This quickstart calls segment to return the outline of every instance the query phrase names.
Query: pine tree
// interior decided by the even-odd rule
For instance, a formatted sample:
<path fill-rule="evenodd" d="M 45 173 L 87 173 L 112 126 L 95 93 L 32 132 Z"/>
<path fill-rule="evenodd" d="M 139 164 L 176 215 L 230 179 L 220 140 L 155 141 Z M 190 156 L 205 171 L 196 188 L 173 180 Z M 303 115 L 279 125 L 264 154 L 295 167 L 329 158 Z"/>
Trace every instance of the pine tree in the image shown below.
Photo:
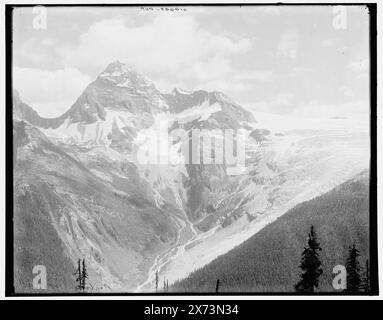
<path fill-rule="evenodd" d="M 81 280 L 82 280 L 81 283 L 81 289 L 84 291 L 86 288 L 86 280 L 88 277 L 87 269 L 86 268 L 85 259 L 83 259 L 82 263 Z"/>
<path fill-rule="evenodd" d="M 82 288 L 82 281 L 81 264 L 81 259 L 78 259 L 78 264 L 77 269 L 74 274 L 75 277 L 76 275 L 76 284 L 77 282 L 76 288 L 77 290 L 81 290 Z"/>
<path fill-rule="evenodd" d="M 158 292 L 159 278 L 158 271 L 156 271 L 155 276 L 155 280 L 156 294 Z"/>
<path fill-rule="evenodd" d="M 220 280 L 218 278 L 216 284 L 216 289 L 215 290 L 217 294 L 219 291 Z"/>
<path fill-rule="evenodd" d="M 295 286 L 295 290 L 298 292 L 303 292 L 310 293 L 314 292 L 314 289 L 318 287 L 319 283 L 319 278 L 323 271 L 320 267 L 321 266 L 321 262 L 319 258 L 319 251 L 322 250 L 317 240 L 316 234 L 312 225 L 308 237 L 308 247 L 305 247 L 302 256 L 300 266 L 299 266 L 302 270 L 301 279 Z"/>
<path fill-rule="evenodd" d="M 356 248 L 354 243 L 353 246 L 349 247 L 349 253 L 346 264 L 347 278 L 347 288 L 343 291 L 351 293 L 356 293 L 361 291 L 361 285 L 360 266 L 358 260 L 359 252 Z"/>
<path fill-rule="evenodd" d="M 370 292 L 370 281 L 369 264 L 368 260 L 367 258 L 364 273 L 364 275 L 362 279 L 362 284 L 361 286 L 364 292 Z"/>

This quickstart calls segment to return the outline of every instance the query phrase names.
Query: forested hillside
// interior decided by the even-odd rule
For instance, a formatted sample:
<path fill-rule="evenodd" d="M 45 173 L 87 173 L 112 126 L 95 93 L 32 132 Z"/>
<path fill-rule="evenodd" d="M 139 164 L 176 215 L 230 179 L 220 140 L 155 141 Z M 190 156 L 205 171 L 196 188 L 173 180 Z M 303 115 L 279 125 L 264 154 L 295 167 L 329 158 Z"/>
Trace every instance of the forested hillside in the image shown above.
<path fill-rule="evenodd" d="M 219 292 L 294 292 L 294 286 L 299 280 L 301 272 L 299 266 L 302 252 L 307 243 L 308 233 L 312 224 L 315 228 L 321 248 L 320 259 L 322 263 L 323 273 L 320 277 L 318 291 L 327 292 L 332 291 L 333 267 L 339 264 L 345 265 L 349 246 L 355 243 L 360 252 L 359 260 L 362 267 L 368 258 L 369 246 L 369 179 L 368 172 L 363 172 L 355 178 L 344 183 L 323 195 L 298 205 L 267 226 L 248 240 L 226 254 L 219 257 L 201 269 L 194 272 L 187 278 L 177 282 L 171 287 L 169 291 L 186 292 L 214 292 L 216 288 L 216 280 L 219 280 Z"/>

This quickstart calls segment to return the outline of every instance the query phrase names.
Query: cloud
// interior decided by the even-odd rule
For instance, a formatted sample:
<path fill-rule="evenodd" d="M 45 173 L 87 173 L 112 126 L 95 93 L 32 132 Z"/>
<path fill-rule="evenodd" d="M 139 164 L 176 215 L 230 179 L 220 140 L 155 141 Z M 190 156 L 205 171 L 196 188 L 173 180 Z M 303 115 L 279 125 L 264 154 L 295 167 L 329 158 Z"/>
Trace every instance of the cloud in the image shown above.
<path fill-rule="evenodd" d="M 339 91 L 346 97 L 351 98 L 349 97 L 354 97 L 355 95 L 354 91 L 350 88 L 346 86 L 343 86 L 339 88 Z"/>
<path fill-rule="evenodd" d="M 182 13 L 167 13 L 145 12 L 139 8 L 77 8 L 49 8 L 49 27 L 43 33 L 29 32 L 26 27 L 32 14 L 15 19 L 14 66 L 25 68 L 17 83 L 23 99 L 39 109 L 42 113 L 56 115 L 69 107 L 90 81 L 112 61 L 117 59 L 130 65 L 140 73 L 149 77 L 162 92 L 169 92 L 175 86 L 191 90 L 200 89 L 222 91 L 238 102 L 256 103 L 257 108 L 276 113 L 311 113 L 316 108 L 332 113 L 336 108 L 350 100 L 362 100 L 368 97 L 369 62 L 364 53 L 368 48 L 368 38 L 365 28 L 355 26 L 355 37 L 350 37 L 344 32 L 334 34 L 333 29 L 328 24 L 328 13 L 309 9 L 305 13 L 274 6 L 241 7 L 237 6 L 221 8 L 195 6 Z M 316 103 L 303 104 L 314 99 L 322 100 Z M 65 79 L 65 86 L 57 79 Z M 53 110 L 53 106 L 57 106 L 58 111 Z M 67 19 L 73 14 L 73 19 Z"/>
<path fill-rule="evenodd" d="M 298 40 L 298 34 L 296 30 L 292 29 L 287 31 L 281 36 L 277 49 L 277 57 L 286 57 L 295 60 L 297 56 Z"/>
<path fill-rule="evenodd" d="M 226 75 L 232 70 L 231 57 L 247 52 L 251 46 L 250 40 L 246 38 L 232 39 L 228 36 L 214 34 L 201 28 L 192 16 L 176 15 L 157 15 L 152 22 L 141 26 L 127 26 L 122 19 L 110 19 L 101 21 L 91 25 L 87 32 L 81 35 L 77 47 L 60 47 L 57 52 L 61 55 L 68 66 L 95 68 L 99 71 L 112 60 L 118 59 L 131 65 L 139 71 L 153 78 L 165 75 L 170 79 L 193 79 L 200 82 L 217 79 Z"/>
<path fill-rule="evenodd" d="M 244 81 L 242 80 L 249 81 L 270 82 L 274 80 L 274 75 L 272 71 L 267 70 L 265 71 L 256 71 L 241 73 L 236 74 L 233 79 L 237 81 Z"/>
<path fill-rule="evenodd" d="M 326 47 L 330 47 L 334 44 L 334 40 L 332 39 L 326 39 L 322 41 L 321 44 L 323 47 L 328 48 Z"/>
<path fill-rule="evenodd" d="M 222 80 L 214 80 L 206 82 L 200 84 L 193 88 L 196 90 L 219 91 L 220 91 L 226 94 L 231 97 L 236 97 L 241 93 L 250 89 L 251 89 L 251 87 L 249 83 L 243 82 L 233 82 Z"/>
<path fill-rule="evenodd" d="M 47 46 L 51 46 L 56 45 L 58 41 L 57 39 L 50 38 L 46 38 L 42 40 L 41 43 L 42 45 Z"/>
<path fill-rule="evenodd" d="M 369 66 L 369 59 L 362 59 L 354 61 L 353 61 L 348 64 L 347 67 L 351 70 L 355 72 L 362 73 L 368 70 Z"/>
<path fill-rule="evenodd" d="M 302 67 L 294 67 L 292 70 L 292 74 L 295 75 L 299 75 L 306 74 L 313 71 L 313 69 L 312 68 Z"/>
<path fill-rule="evenodd" d="M 258 82 L 268 83 L 274 81 L 274 74 L 270 71 L 253 71 L 249 72 L 240 72 L 233 74 L 233 76 L 224 78 L 216 79 L 211 80 L 200 83 L 192 89 L 197 90 L 220 91 L 226 94 L 232 98 L 237 99 L 241 97 L 242 93 L 251 90 L 254 86 L 254 82 Z"/>
<path fill-rule="evenodd" d="M 74 68 L 67 68 L 54 71 L 47 71 L 38 69 L 13 67 L 13 88 L 19 91 L 22 100 L 33 107 L 41 116 L 48 117 L 55 117 L 60 115 L 69 109 L 91 80 L 89 77 L 83 74 L 78 70 Z"/>
<path fill-rule="evenodd" d="M 294 94 L 290 93 L 286 93 L 282 94 L 279 94 L 275 96 L 272 100 L 272 104 L 285 107 L 290 106 L 292 103 L 292 99 L 294 98 Z"/>
<path fill-rule="evenodd" d="M 339 104 L 324 104 L 314 101 L 305 105 L 301 105 L 293 110 L 293 114 L 298 116 L 309 117 L 365 117 L 369 115 L 369 109 L 370 103 L 366 100 L 358 100 L 354 101 L 351 101 Z"/>
<path fill-rule="evenodd" d="M 322 103 L 316 100 L 313 100 L 306 104 L 301 103 L 296 105 L 292 100 L 294 96 L 290 94 L 282 94 L 269 101 L 261 101 L 252 104 L 248 104 L 247 109 L 254 111 L 278 114 L 289 114 L 300 117 L 319 118 L 341 117 L 354 118 L 361 118 L 368 117 L 369 113 L 369 102 L 366 100 L 357 100 L 341 103 Z"/>
<path fill-rule="evenodd" d="M 52 56 L 47 49 L 49 41 L 47 38 L 42 41 L 32 37 L 24 42 L 20 46 L 16 46 L 15 50 L 16 60 L 17 61 L 21 59 L 29 63 L 43 65 L 52 60 Z"/>
<path fill-rule="evenodd" d="M 280 8 L 276 6 L 272 5 L 268 6 L 260 7 L 258 9 L 259 12 L 266 14 L 278 16 L 281 14 Z"/>
<path fill-rule="evenodd" d="M 369 59 L 365 58 L 367 59 L 363 59 L 352 61 L 347 65 L 347 68 L 356 74 L 356 78 L 359 80 L 366 81 L 364 82 L 368 81 L 369 75 Z"/>
<path fill-rule="evenodd" d="M 294 94 L 290 93 L 286 92 L 288 93 L 283 93 L 277 94 L 272 98 L 270 100 L 264 101 L 266 100 L 259 101 L 253 104 L 252 105 L 251 109 L 255 111 L 268 112 L 273 113 L 286 114 L 291 112 L 293 108 L 293 101 L 295 97 Z"/>

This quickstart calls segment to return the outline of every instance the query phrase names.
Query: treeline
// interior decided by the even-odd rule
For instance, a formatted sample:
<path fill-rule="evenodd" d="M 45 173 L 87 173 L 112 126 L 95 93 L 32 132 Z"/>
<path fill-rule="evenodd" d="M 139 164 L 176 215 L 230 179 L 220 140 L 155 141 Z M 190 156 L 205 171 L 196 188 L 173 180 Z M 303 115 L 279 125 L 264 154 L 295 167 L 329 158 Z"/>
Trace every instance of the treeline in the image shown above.
<path fill-rule="evenodd" d="M 75 285 L 74 289 L 79 293 L 94 293 L 107 291 L 111 291 L 111 287 L 101 281 L 97 281 L 97 277 L 93 277 L 93 279 L 89 276 L 88 271 L 86 264 L 86 258 L 82 259 L 78 259 L 76 271 L 73 274 L 75 282 L 74 281 Z"/>
<path fill-rule="evenodd" d="M 204 267 L 194 272 L 188 278 L 178 281 L 168 289 L 173 292 L 214 292 L 219 278 L 219 292 L 289 292 L 305 289 L 296 285 L 302 281 L 304 271 L 302 267 L 302 249 L 308 245 L 307 230 L 311 230 L 311 226 L 315 226 L 317 236 L 316 240 L 323 250 L 316 249 L 320 258 L 320 272 L 317 276 L 318 280 L 318 286 L 314 286 L 317 292 L 335 292 L 332 283 L 334 278 L 333 269 L 336 265 L 345 265 L 350 257 L 350 245 L 357 250 L 357 260 L 364 262 L 368 260 L 369 244 L 369 187 L 368 172 L 364 172 L 356 178 L 342 184 L 323 195 L 298 205 L 270 224 L 245 242 L 224 255 L 219 257 Z"/>
<path fill-rule="evenodd" d="M 62 242 L 52 224 L 50 216 L 51 205 L 56 201 L 51 191 L 46 185 L 38 180 L 36 180 L 34 185 L 29 184 L 22 192 L 16 190 L 14 196 L 14 287 L 16 293 L 36 293 L 31 276 L 34 266 L 39 265 L 45 266 L 47 271 L 47 288 L 45 292 L 49 293 L 62 292 L 74 292 L 74 281 L 71 275 L 73 271 L 73 266 L 71 261 L 64 253 L 64 249 Z"/>
<path fill-rule="evenodd" d="M 341 265 L 334 266 L 334 270 L 339 269 L 339 277 L 338 275 L 334 278 L 333 285 L 334 289 L 349 293 L 370 292 L 370 284 L 368 260 L 366 262 L 366 268 L 363 275 L 358 258 L 360 255 L 359 251 L 354 244 L 349 247 L 347 260 L 345 266 Z M 302 270 L 301 274 L 301 278 L 298 283 L 294 286 L 296 292 L 303 293 L 314 293 L 318 286 L 323 270 L 321 267 L 322 263 L 320 257 L 320 253 L 322 249 L 317 239 L 317 236 L 314 230 L 314 226 L 311 226 L 308 238 L 307 244 L 302 253 L 301 262 L 299 266 Z"/>

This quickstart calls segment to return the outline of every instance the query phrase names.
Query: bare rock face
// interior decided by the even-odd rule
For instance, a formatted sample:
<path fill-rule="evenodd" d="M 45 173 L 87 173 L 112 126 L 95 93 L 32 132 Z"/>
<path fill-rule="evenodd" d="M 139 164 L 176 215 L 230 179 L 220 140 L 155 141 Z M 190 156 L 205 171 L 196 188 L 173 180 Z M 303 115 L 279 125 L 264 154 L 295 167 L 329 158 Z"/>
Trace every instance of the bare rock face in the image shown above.
<path fill-rule="evenodd" d="M 163 94 L 156 89 L 154 84 L 126 65 L 115 60 L 89 85 L 64 115 L 51 119 L 41 118 L 34 109 L 23 102 L 15 90 L 13 102 L 14 132 L 15 228 L 17 243 L 21 249 L 16 253 L 17 275 L 17 291 L 28 291 L 31 287 L 23 282 L 23 277 L 32 264 L 41 260 L 58 274 L 61 264 L 66 271 L 52 286 L 52 290 L 67 291 L 74 288 L 70 274 L 78 258 L 86 257 L 92 277 L 97 284 L 98 290 L 131 290 L 143 280 L 153 258 L 165 250 L 188 240 L 193 227 L 189 220 L 194 221 L 204 217 L 208 206 L 212 207 L 208 194 L 216 191 L 214 184 L 209 182 L 211 177 L 224 178 L 226 174 L 223 166 L 187 165 L 182 172 L 175 171 L 169 174 L 170 167 L 142 168 L 131 159 L 134 154 L 137 135 L 152 127 L 158 115 L 173 118 L 172 127 L 183 126 L 187 131 L 196 128 L 239 128 L 243 121 L 255 122 L 252 115 L 220 93 L 203 91 L 187 92 L 177 88 L 170 94 Z M 45 254 L 33 254 L 40 242 L 50 243 Z M 204 223 L 200 230 L 208 230 L 217 223 L 214 217 L 209 224 Z M 184 118 L 182 113 L 191 111 L 191 117 Z M 28 226 L 33 229 L 33 233 L 24 233 Z"/>
<path fill-rule="evenodd" d="M 298 203 L 311 198 L 344 181 L 365 167 L 369 160 L 365 159 L 368 135 L 345 132 L 285 131 L 277 135 L 257 122 L 253 115 L 222 93 L 199 90 L 191 92 L 176 88 L 170 93 L 162 93 L 147 79 L 130 67 L 115 60 L 88 86 L 64 115 L 51 119 L 42 118 L 14 92 L 13 106 L 14 136 L 15 265 L 17 269 L 17 291 L 29 291 L 29 284 L 23 280 L 28 277 L 33 264 L 40 263 L 49 266 L 58 280 L 52 284 L 52 291 L 67 291 L 72 287 L 73 273 L 77 259 L 86 257 L 94 291 L 153 291 L 153 283 L 156 272 L 173 281 L 202 266 L 226 251 L 250 237 L 264 224 Z M 158 138 L 156 128 L 164 119 L 169 123 L 168 132 L 180 127 L 188 133 L 195 129 L 234 130 L 241 129 L 249 135 L 246 144 L 246 168 L 242 174 L 229 175 L 227 163 L 198 164 L 188 163 L 143 164 L 136 160 L 140 143 Z M 182 158 L 189 139 L 189 135 L 170 146 L 175 157 Z M 44 243 L 45 250 L 39 251 L 40 243 Z M 155 142 L 148 149 L 157 148 Z"/>
<path fill-rule="evenodd" d="M 13 119 L 24 120 L 31 124 L 41 128 L 56 128 L 63 123 L 63 119 L 60 117 L 53 119 L 48 119 L 40 117 L 36 111 L 31 107 L 23 102 L 20 97 L 18 92 L 15 89 L 13 92 L 13 106 L 12 104 Z"/>
<path fill-rule="evenodd" d="M 74 150 L 65 145 L 54 144 L 38 129 L 26 123 L 14 120 L 14 140 L 15 160 L 14 171 L 15 235 L 16 291 L 23 292 L 32 290 L 31 283 L 25 281 L 34 265 L 41 264 L 48 268 L 51 276 L 48 285 L 52 291 L 74 291 L 75 285 L 71 276 L 77 259 L 85 257 L 90 273 L 90 282 L 101 290 L 132 290 L 136 284 L 144 279 L 142 271 L 148 269 L 150 260 L 161 251 L 175 243 L 177 236 L 177 227 L 172 216 L 179 214 L 179 210 L 170 204 L 166 206 L 157 206 L 151 188 L 138 174 L 135 166 L 126 161 L 114 162 L 101 156 L 94 157 L 85 150 Z"/>

